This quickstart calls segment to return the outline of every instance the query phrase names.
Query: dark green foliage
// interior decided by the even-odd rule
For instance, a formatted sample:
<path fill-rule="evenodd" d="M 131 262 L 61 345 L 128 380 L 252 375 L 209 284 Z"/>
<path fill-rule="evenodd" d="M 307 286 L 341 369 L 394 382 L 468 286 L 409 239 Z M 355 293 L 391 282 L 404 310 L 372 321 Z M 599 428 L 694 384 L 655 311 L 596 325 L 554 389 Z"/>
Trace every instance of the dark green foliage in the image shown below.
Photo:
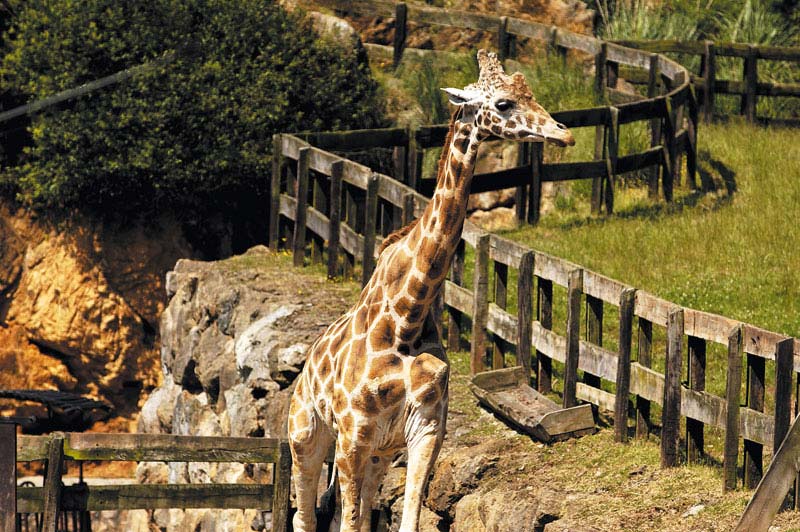
<path fill-rule="evenodd" d="M 3 85 L 35 100 L 148 61 L 155 67 L 126 81 L 36 116 L 31 123 L 33 146 L 27 149 L 22 163 L 9 171 L 22 199 L 33 205 L 85 208 L 95 212 L 124 214 L 158 206 L 189 213 L 198 208 L 213 210 L 262 196 L 267 189 L 272 135 L 276 132 L 374 127 L 380 125 L 382 109 L 367 65 L 352 51 L 317 36 L 300 14 L 289 14 L 276 4 L 259 0 L 32 0 L 25 2 L 6 41 L 7 50 L 0 69 Z M 172 61 L 158 61 L 174 52 Z"/>

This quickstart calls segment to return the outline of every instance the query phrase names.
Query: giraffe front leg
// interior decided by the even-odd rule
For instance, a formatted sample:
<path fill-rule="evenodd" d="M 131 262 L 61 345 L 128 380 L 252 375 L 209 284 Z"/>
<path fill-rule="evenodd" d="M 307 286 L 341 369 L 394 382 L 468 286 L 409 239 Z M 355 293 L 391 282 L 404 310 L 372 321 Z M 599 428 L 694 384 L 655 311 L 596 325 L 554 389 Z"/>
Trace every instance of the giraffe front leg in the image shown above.
<path fill-rule="evenodd" d="M 333 440 L 331 433 L 322 423 L 310 403 L 304 399 L 304 386 L 301 378 L 291 400 L 288 424 L 288 434 L 292 457 L 292 478 L 296 493 L 297 511 L 293 518 L 293 528 L 295 532 L 316 532 L 316 517 L 315 512 L 317 488 L 324 459 Z"/>
<path fill-rule="evenodd" d="M 370 532 L 371 528 L 372 508 L 375 496 L 382 481 L 385 475 L 390 462 L 388 458 L 384 457 L 372 456 L 367 464 L 365 471 L 364 481 L 361 492 L 361 532 Z"/>
<path fill-rule="evenodd" d="M 408 447 L 408 462 L 403 509 L 400 532 L 417 532 L 423 496 L 432 470 L 442 444 L 445 434 L 448 398 L 448 384 L 449 368 L 446 363 L 437 357 L 426 353 L 418 356 L 411 368 L 412 398 L 411 412 L 406 421 L 406 440 Z"/>
<path fill-rule="evenodd" d="M 369 448 L 357 445 L 353 442 L 344 443 L 340 434 L 337 444 L 336 457 L 336 464 L 338 471 L 341 499 L 341 532 L 361 532 L 362 506 L 362 493 L 365 481 L 366 465 L 372 452 Z"/>

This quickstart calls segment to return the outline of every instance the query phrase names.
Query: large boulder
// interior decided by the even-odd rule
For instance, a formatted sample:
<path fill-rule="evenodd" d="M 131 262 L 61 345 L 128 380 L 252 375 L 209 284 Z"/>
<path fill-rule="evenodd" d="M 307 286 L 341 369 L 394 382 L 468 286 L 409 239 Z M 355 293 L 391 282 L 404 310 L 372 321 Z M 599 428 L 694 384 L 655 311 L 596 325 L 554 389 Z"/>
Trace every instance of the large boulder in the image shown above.
<path fill-rule="evenodd" d="M 455 517 L 451 528 L 451 532 L 501 532 L 513 530 L 517 532 L 540 532 L 547 523 L 556 521 L 561 515 L 561 501 L 549 494 L 536 496 L 531 492 L 532 488 L 519 490 L 503 487 L 484 492 L 473 492 L 463 497 L 455 506 Z"/>
<path fill-rule="evenodd" d="M 154 220 L 121 226 L 76 215 L 60 220 L 38 217 L 28 211 L 0 204 L 0 327 L 10 341 L 1 354 L 0 367 L 13 366 L 0 379 L 0 386 L 68 390 L 107 400 L 115 406 L 118 414 L 132 414 L 138 410 L 141 391 L 153 389 L 158 383 L 157 319 L 165 304 L 163 293 L 164 274 L 179 257 L 192 255 L 192 249 L 182 237 L 180 224 L 173 220 Z M 39 370 L 27 374 L 24 360 L 40 359 Z"/>

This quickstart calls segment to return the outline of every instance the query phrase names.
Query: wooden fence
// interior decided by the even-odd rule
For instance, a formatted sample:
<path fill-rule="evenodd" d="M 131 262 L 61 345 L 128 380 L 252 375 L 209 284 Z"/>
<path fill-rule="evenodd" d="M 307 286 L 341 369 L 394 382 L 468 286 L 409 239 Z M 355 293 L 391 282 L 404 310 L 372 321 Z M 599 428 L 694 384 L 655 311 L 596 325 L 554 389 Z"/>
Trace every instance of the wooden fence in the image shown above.
<path fill-rule="evenodd" d="M 517 216 L 532 223 L 538 221 L 542 182 L 581 179 L 593 179 L 592 210 L 599 213 L 603 206 L 608 213 L 613 212 L 615 179 L 620 174 L 641 170 L 648 172 L 650 198 L 657 197 L 659 173 L 662 179 L 663 194 L 666 201 L 672 201 L 674 183 L 680 183 L 682 166 L 685 155 L 687 180 L 694 187 L 696 172 L 698 107 L 689 74 L 681 65 L 662 55 L 629 48 L 558 28 L 510 17 L 503 17 L 378 0 L 347 2 L 332 0 L 325 4 L 343 13 L 356 13 L 395 18 L 394 59 L 396 65 L 403 55 L 408 22 L 449 26 L 497 33 L 497 46 L 501 59 L 513 58 L 516 39 L 527 38 L 542 42 L 549 51 L 563 56 L 570 50 L 594 56 L 596 69 L 595 87 L 601 99 L 610 99 L 615 105 L 553 113 L 554 118 L 571 128 L 595 127 L 594 160 L 586 162 L 543 163 L 540 144 L 530 145 L 520 159 L 520 167 L 491 176 L 507 185 L 522 182 L 527 185 L 527 198 L 520 188 L 517 197 Z M 427 148 L 441 146 L 446 132 L 445 126 L 416 130 L 407 152 L 412 162 L 406 169 L 407 182 L 420 191 L 422 183 L 420 154 Z M 640 153 L 619 153 L 620 126 L 644 121 L 650 129 L 650 148 Z M 620 64 L 633 69 L 648 79 L 647 98 L 616 90 Z"/>
<path fill-rule="evenodd" d="M 635 435 L 645 437 L 660 420 L 662 460 L 665 467 L 678 464 L 681 418 L 685 419 L 686 456 L 693 462 L 705 453 L 704 432 L 707 425 L 725 430 L 725 488 L 730 489 L 736 485 L 740 438 L 744 441 L 744 483 L 753 488 L 763 472 L 763 447 L 776 448 L 788 428 L 792 410 L 792 380 L 800 368 L 800 341 L 721 316 L 686 308 L 565 261 L 481 230 L 467 221 L 449 279 L 444 286 L 443 304 L 447 312 L 447 341 L 450 349 L 460 349 L 462 340 L 469 338 L 472 372 L 501 367 L 513 356 L 514 363 L 530 369 L 540 392 L 552 392 L 554 363 L 562 364 L 563 400 L 566 407 L 582 399 L 614 413 L 616 438 L 623 442 L 628 436 L 628 411 L 634 412 Z M 275 135 L 269 243 L 274 250 L 284 245 L 293 251 L 296 266 L 308 260 L 326 262 L 329 275 L 352 275 L 360 262 L 362 283 L 369 279 L 383 235 L 420 215 L 428 200 L 409 186 L 289 135 Z M 719 344 L 726 349 L 727 392 L 724 398 L 705 391 L 708 344 Z M 617 317 L 614 351 L 610 350 L 603 318 L 613 312 Z M 564 333 L 554 331 L 554 315 L 567 314 Z M 469 289 L 464 281 L 468 256 L 475 275 Z M 774 410 L 765 411 L 765 392 L 774 388 Z M 510 280 L 516 278 L 516 305 L 509 305 Z M 651 404 L 661 405 L 661 420 L 651 418 Z M 742 395 L 742 367 L 746 368 L 746 393 Z M 566 296 L 558 303 L 554 297 L 558 289 Z M 664 345 L 655 343 L 664 335 Z M 775 366 L 767 372 L 767 363 Z"/>
<path fill-rule="evenodd" d="M 659 41 L 615 41 L 619 44 L 636 49 L 658 53 L 676 53 L 701 57 L 699 73 L 692 76 L 692 80 L 699 93 L 703 117 L 705 121 L 710 121 L 715 112 L 715 95 L 720 94 L 740 96 L 740 112 L 749 121 L 756 121 L 757 101 L 759 96 L 774 97 L 800 97 L 800 83 L 781 83 L 766 81 L 759 81 L 758 68 L 758 61 L 779 61 L 800 63 L 800 47 L 786 47 L 762 46 L 738 43 L 715 43 L 711 41 L 682 42 L 671 40 Z M 717 79 L 717 57 L 730 57 L 742 59 L 741 80 Z M 648 82 L 634 72 L 628 75 L 629 81 L 643 83 Z"/>
<path fill-rule="evenodd" d="M 14 513 L 43 513 L 44 532 L 56 532 L 59 512 L 177 508 L 272 509 L 273 530 L 286 531 L 289 508 L 291 458 L 287 441 L 267 438 L 200 437 L 147 434 L 74 433 L 55 433 L 45 436 L 18 436 L 13 444 L 15 433 L 11 424 L 11 430 L 2 432 L 4 453 L 0 458 L 0 462 L 13 464 L 0 470 L 14 472 L 14 462 L 46 461 L 47 465 L 43 487 L 16 487 L 14 482 L 4 483 L 0 500 L 15 501 L 16 507 L 0 509 L 12 518 L 0 521 L 6 525 L 2 532 L 13 532 Z M 80 461 L 141 461 L 273 463 L 273 484 L 154 484 L 88 485 L 62 486 L 65 460 Z M 15 489 L 17 497 L 4 493 L 8 489 Z"/>

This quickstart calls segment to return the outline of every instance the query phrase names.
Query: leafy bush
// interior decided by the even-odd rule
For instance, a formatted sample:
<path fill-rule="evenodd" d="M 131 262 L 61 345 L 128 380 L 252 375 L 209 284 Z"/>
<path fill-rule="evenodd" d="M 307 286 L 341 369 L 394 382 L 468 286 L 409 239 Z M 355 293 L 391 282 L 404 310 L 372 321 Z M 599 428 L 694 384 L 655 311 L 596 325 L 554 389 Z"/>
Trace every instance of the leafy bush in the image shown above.
<path fill-rule="evenodd" d="M 128 80 L 34 117 L 31 128 L 33 145 L 26 150 L 23 162 L 5 176 L 15 182 L 20 197 L 33 205 L 86 208 L 100 213 L 127 213 L 160 206 L 187 213 L 216 204 L 217 209 L 261 196 L 267 190 L 272 135 L 277 132 L 375 127 L 381 124 L 382 111 L 376 83 L 371 79 L 367 63 L 355 52 L 318 36 L 299 13 L 288 13 L 275 3 L 256 0 L 28 0 L 5 39 L 6 53 L 0 66 L 3 85 L 35 100 L 148 61 L 152 67 Z"/>

